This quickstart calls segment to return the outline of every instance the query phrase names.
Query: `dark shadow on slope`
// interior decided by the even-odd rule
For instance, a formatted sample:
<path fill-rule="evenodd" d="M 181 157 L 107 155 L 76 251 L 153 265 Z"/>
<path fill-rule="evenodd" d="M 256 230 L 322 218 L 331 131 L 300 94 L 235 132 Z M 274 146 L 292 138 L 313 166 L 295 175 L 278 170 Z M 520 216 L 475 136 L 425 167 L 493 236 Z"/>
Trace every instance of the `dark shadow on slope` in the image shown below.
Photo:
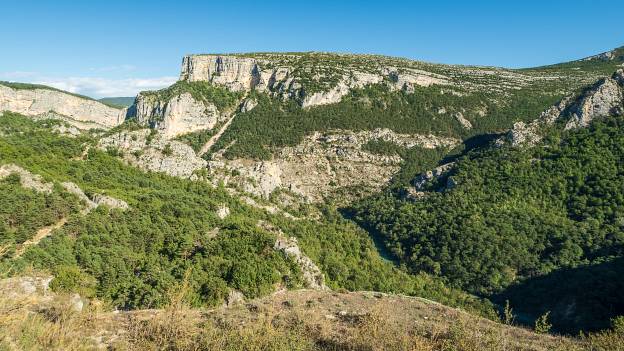
<path fill-rule="evenodd" d="M 439 162 L 439 165 L 454 161 L 472 151 L 478 150 L 479 148 L 483 148 L 488 147 L 496 140 L 501 137 L 505 135 L 505 133 L 490 133 L 486 134 L 481 134 L 470 137 L 463 141 L 462 144 L 452 151 Z"/>
<path fill-rule="evenodd" d="M 343 219 L 344 218 L 351 221 L 358 226 L 368 233 L 373 242 L 376 249 L 381 257 L 397 266 L 399 265 L 398 258 L 388 250 L 385 244 L 384 240 L 378 231 L 362 222 L 356 220 L 356 213 L 355 209 L 351 208 L 342 208 L 337 211 L 342 215 Z"/>
<path fill-rule="evenodd" d="M 517 317 L 517 323 L 532 325 L 535 319 L 546 312 L 550 311 L 549 319 L 553 326 L 553 331 L 562 333 L 577 334 L 582 330 L 586 332 L 609 328 L 611 319 L 624 313 L 624 256 L 601 263 L 566 269 L 561 269 L 546 275 L 530 279 L 509 288 L 491 299 L 502 306 L 508 299 Z"/>

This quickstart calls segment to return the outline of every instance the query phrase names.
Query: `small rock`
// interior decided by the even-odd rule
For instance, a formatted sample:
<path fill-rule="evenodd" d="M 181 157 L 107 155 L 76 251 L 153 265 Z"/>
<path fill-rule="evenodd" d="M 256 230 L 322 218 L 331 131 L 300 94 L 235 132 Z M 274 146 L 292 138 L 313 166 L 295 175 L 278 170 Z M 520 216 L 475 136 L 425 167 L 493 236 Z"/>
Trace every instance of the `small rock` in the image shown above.
<path fill-rule="evenodd" d="M 69 301 L 71 308 L 74 312 L 78 312 L 78 313 L 82 311 L 84 306 L 84 302 L 79 294 L 72 294 Z"/>
<path fill-rule="evenodd" d="M 234 289 L 231 289 L 226 299 L 226 306 L 228 307 L 235 306 L 233 305 L 244 303 L 245 299 L 245 297 L 242 292 L 239 291 Z"/>
<path fill-rule="evenodd" d="M 217 210 L 216 215 L 221 219 L 225 219 L 230 214 L 230 210 L 227 206 L 223 205 Z"/>

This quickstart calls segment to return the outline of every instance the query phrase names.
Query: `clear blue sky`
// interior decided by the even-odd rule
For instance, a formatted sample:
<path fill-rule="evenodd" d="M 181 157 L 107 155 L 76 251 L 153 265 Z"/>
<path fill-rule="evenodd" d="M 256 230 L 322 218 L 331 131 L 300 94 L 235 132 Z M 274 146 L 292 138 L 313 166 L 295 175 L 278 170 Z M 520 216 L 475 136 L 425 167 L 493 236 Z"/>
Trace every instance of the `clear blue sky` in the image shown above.
<path fill-rule="evenodd" d="M 329 51 L 382 54 L 443 63 L 528 67 L 576 59 L 624 45 L 624 28 L 621 17 L 624 6 L 623 0 L 425 1 L 324 1 L 158 1 L 66 1 L 0 0 L 2 4 L 0 67 L 0 80 L 41 82 L 95 96 L 132 95 L 138 90 L 163 86 L 176 79 L 182 55 L 189 53 L 267 51 Z"/>

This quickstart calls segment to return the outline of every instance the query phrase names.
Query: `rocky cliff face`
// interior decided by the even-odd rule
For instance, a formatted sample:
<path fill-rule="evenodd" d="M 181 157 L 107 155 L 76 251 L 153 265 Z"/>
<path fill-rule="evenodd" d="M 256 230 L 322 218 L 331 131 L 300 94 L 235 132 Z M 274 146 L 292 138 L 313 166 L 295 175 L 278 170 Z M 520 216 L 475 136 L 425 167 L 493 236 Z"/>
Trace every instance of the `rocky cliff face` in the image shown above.
<path fill-rule="evenodd" d="M 252 58 L 248 58 L 231 56 L 209 55 L 191 55 L 183 58 L 180 80 L 195 81 L 208 81 L 212 83 L 225 86 L 232 90 L 239 91 L 247 91 L 252 89 L 259 84 L 260 74 L 256 60 Z"/>
<path fill-rule="evenodd" d="M 211 175 L 227 184 L 234 184 L 248 193 L 267 198 L 275 190 L 286 189 L 312 202 L 319 202 L 351 189 L 340 201 L 350 200 L 377 190 L 387 183 L 400 168 L 402 160 L 398 155 L 379 155 L 368 152 L 362 148 L 367 142 L 383 140 L 408 149 L 418 147 L 429 149 L 438 148 L 451 148 L 461 142 L 457 139 L 436 137 L 432 135 L 416 135 L 398 134 L 386 129 L 377 130 L 356 132 L 340 130 L 325 133 L 317 132 L 305 138 L 299 145 L 282 148 L 271 161 L 256 161 L 240 159 L 234 160 L 226 160 L 218 154 L 213 155 L 213 160 L 208 162 L 208 168 Z"/>
<path fill-rule="evenodd" d="M 97 147 L 104 150 L 115 149 L 121 152 L 123 159 L 129 163 L 145 170 L 166 173 L 170 175 L 186 178 L 194 178 L 194 172 L 205 168 L 207 163 L 196 155 L 192 148 L 185 144 L 174 140 L 169 140 L 161 134 L 154 134 L 148 129 L 133 131 L 123 131 L 101 139 Z"/>
<path fill-rule="evenodd" d="M 79 97 L 55 90 L 41 89 L 17 89 L 2 85 L 0 85 L 0 111 L 9 111 L 29 116 L 61 119 L 81 129 L 100 128 L 109 128 L 121 124 L 125 118 L 125 112 L 105 105 L 97 101 Z"/>
<path fill-rule="evenodd" d="M 134 117 L 139 124 L 153 128 L 160 131 L 165 137 L 170 138 L 183 134 L 201 130 L 212 129 L 222 118 L 220 113 L 214 104 L 196 101 L 190 93 L 184 93 L 175 96 L 168 100 L 161 100 L 155 95 L 138 94 L 134 104 L 128 113 L 128 117 Z"/>
<path fill-rule="evenodd" d="M 553 124 L 558 121 L 565 123 L 565 129 L 586 127 L 594 120 L 601 117 L 624 114 L 624 69 L 619 69 L 610 77 L 602 79 L 583 92 L 580 96 L 569 95 L 558 103 L 544 111 L 539 118 L 529 123 L 517 122 L 508 133 L 506 139 L 514 146 L 526 145 L 531 146 L 536 144 L 541 140 L 543 128 Z"/>
<path fill-rule="evenodd" d="M 622 83 L 624 80 L 624 70 L 621 69 L 614 73 L 612 77 L 603 79 L 588 90 L 569 108 L 570 118 L 566 125 L 566 129 L 581 127 L 585 127 L 594 119 L 600 117 L 624 113 L 624 97 L 622 91 Z"/>
<path fill-rule="evenodd" d="M 223 86 L 234 91 L 250 91 L 255 90 L 286 99 L 291 98 L 297 100 L 303 108 L 337 103 L 353 89 L 361 88 L 367 85 L 387 83 L 395 90 L 413 91 L 414 86 L 429 86 L 433 84 L 445 85 L 449 83 L 446 77 L 426 71 L 411 69 L 401 69 L 391 66 L 376 67 L 365 71 L 343 67 L 325 67 L 322 62 L 314 64 L 319 66 L 298 66 L 300 57 L 288 60 L 283 57 L 260 55 L 256 58 L 236 55 L 190 55 L 183 58 L 180 80 L 191 81 L 204 81 Z M 311 72 L 317 68 L 320 72 Z M 332 70 L 336 72 L 326 73 Z"/>

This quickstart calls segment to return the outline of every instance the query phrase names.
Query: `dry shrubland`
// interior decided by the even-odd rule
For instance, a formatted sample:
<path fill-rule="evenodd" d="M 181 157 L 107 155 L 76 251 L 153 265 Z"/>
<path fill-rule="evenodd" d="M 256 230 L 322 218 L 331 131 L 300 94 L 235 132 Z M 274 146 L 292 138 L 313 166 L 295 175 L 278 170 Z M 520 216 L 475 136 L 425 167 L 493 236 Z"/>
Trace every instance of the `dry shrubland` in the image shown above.
<path fill-rule="evenodd" d="M 94 300 L 80 313 L 74 310 L 69 295 L 33 296 L 22 298 L 2 298 L 0 302 L 0 350 L 86 350 L 97 349 L 122 350 L 294 350 L 456 350 L 461 351 L 484 350 L 619 350 L 624 343 L 624 333 L 620 330 L 574 338 L 537 334 L 531 331 L 474 317 L 464 312 L 419 299 L 372 293 L 341 293 L 310 291 L 289 291 L 236 306 L 211 310 L 191 309 L 184 301 L 184 286 L 169 294 L 169 305 L 161 310 L 115 312 Z"/>

